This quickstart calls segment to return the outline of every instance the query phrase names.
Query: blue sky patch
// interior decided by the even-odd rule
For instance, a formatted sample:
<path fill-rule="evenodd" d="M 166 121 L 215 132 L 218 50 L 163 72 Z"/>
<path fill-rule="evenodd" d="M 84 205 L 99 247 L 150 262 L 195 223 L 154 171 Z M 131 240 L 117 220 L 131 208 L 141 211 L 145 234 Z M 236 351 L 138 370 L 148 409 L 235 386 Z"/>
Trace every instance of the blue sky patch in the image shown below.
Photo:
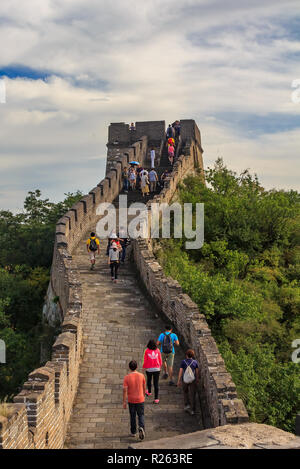
<path fill-rule="evenodd" d="M 7 77 L 12 79 L 17 78 L 26 78 L 34 80 L 42 79 L 43 80 L 47 79 L 52 74 L 47 71 L 46 71 L 35 69 L 21 65 L 15 64 L 17 65 L 13 65 L 2 67 L 0 69 L 0 77 L 6 76 Z"/>
<path fill-rule="evenodd" d="M 51 71 L 46 70 L 42 70 L 36 69 L 22 65 L 16 64 L 14 65 L 0 67 L 0 78 L 7 77 L 11 79 L 20 78 L 35 80 L 42 80 L 46 81 L 50 76 L 55 76 L 63 78 L 68 81 L 72 83 L 73 86 L 78 87 L 83 87 L 87 89 L 94 89 L 103 90 L 108 88 L 108 81 L 102 79 L 96 76 L 90 76 L 80 77 L 65 75 Z"/>

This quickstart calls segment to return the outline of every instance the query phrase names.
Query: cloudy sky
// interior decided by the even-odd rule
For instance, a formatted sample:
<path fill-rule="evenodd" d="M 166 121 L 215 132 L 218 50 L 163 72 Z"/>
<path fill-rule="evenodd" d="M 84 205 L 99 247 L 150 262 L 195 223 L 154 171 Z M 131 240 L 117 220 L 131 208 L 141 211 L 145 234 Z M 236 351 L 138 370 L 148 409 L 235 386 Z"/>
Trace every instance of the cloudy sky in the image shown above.
<path fill-rule="evenodd" d="M 66 192 L 80 190 L 87 192 L 103 178 L 106 158 L 107 126 L 111 122 L 149 120 L 164 120 L 168 123 L 178 118 L 194 118 L 201 130 L 205 165 L 210 167 L 218 156 L 222 156 L 229 167 L 237 171 L 250 168 L 267 188 L 300 189 L 299 141 L 300 129 L 300 0 L 183 0 L 179 2 L 167 0 L 40 0 L 11 0 L 0 3 L 0 80 L 5 81 L 6 103 L 0 103 L 0 209 L 21 210 L 26 192 L 38 188 L 53 201 L 61 200 Z M 298 88 L 291 87 L 294 80 L 299 80 Z"/>

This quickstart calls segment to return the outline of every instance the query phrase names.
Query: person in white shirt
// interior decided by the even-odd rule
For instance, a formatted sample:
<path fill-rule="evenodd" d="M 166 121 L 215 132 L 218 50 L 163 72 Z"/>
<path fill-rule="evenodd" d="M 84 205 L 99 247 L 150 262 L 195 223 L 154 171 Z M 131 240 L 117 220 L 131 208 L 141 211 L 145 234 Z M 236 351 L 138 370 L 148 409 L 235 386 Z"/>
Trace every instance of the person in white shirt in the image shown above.
<path fill-rule="evenodd" d="M 156 187 L 158 179 L 158 176 L 155 170 L 154 171 L 154 167 L 152 167 L 151 171 L 150 171 L 148 176 L 150 184 L 150 192 L 154 192 L 156 191 Z"/>
<path fill-rule="evenodd" d="M 109 255 L 108 264 L 110 265 L 111 273 L 111 278 L 114 283 L 117 283 L 118 273 L 119 264 L 120 256 L 120 252 L 116 243 L 113 242 L 110 247 L 109 251 Z"/>
<path fill-rule="evenodd" d="M 148 176 L 148 171 L 146 169 L 142 169 L 142 172 L 141 170 L 140 174 L 141 179 L 143 176 Z"/>
<path fill-rule="evenodd" d="M 155 166 L 155 152 L 154 147 L 152 147 L 150 152 L 151 162 L 151 168 L 154 168 Z"/>
<path fill-rule="evenodd" d="M 148 172 L 144 170 L 144 171 L 141 172 L 141 188 L 143 196 L 144 198 L 146 193 L 146 196 L 149 192 L 149 185 Z"/>

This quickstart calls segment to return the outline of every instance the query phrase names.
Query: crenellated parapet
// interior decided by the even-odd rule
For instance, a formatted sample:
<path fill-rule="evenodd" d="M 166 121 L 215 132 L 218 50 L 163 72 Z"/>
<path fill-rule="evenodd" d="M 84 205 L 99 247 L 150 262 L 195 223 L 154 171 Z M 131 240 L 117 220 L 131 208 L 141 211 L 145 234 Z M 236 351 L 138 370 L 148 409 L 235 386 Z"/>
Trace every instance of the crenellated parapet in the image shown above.
<path fill-rule="evenodd" d="M 52 348 L 52 354 L 51 361 L 47 362 L 45 366 L 34 371 L 30 374 L 21 391 L 14 399 L 14 404 L 7 404 L 9 412 L 4 416 L 0 416 L 0 448 L 27 448 L 46 449 L 63 448 L 67 427 L 78 385 L 79 369 L 83 350 L 82 327 L 82 288 L 78 274 L 78 268 L 72 256 L 73 251 L 88 230 L 94 230 L 99 217 L 96 212 L 99 204 L 103 202 L 112 202 L 118 195 L 122 186 L 121 176 L 123 168 L 134 158 L 142 161 L 147 151 L 147 136 L 142 136 L 140 140 L 129 145 L 126 152 L 121 151 L 121 146 L 112 168 L 109 163 L 109 150 L 108 152 L 106 176 L 95 187 L 69 210 L 56 224 L 55 241 L 50 279 L 47 295 L 47 300 L 43 312 L 44 316 L 50 323 L 59 320 L 61 324 L 62 332 L 57 338 Z"/>
<path fill-rule="evenodd" d="M 207 427 L 247 422 L 249 418 L 243 402 L 237 396 L 236 387 L 231 376 L 227 371 L 223 360 L 204 316 L 189 296 L 184 293 L 179 283 L 173 279 L 164 275 L 163 270 L 153 254 L 152 238 L 133 240 L 134 261 L 142 281 L 149 295 L 157 307 L 174 327 L 186 347 L 194 349 L 200 365 L 200 376 L 199 393 L 201 400 L 203 419 Z M 182 149 L 182 154 L 173 167 L 173 171 L 167 179 L 163 190 L 146 204 L 150 207 L 151 203 L 155 202 L 161 204 L 171 202 L 181 181 L 188 175 L 194 173 L 196 167 L 204 168 L 201 164 L 202 159 L 201 142 L 194 140 L 193 135 L 198 134 L 200 139 L 200 132 L 195 133 L 197 127 L 189 124 L 186 128 L 190 133 L 189 137 L 185 131 L 186 144 Z"/>
<path fill-rule="evenodd" d="M 58 319 L 61 324 L 62 332 L 57 338 L 52 348 L 52 358 L 44 366 L 30 373 L 21 391 L 14 399 L 14 404 L 7 404 L 7 415 L 0 416 L 0 448 L 33 448 L 42 449 L 63 448 L 68 424 L 78 386 L 79 371 L 83 348 L 82 317 L 82 287 L 77 265 L 71 255 L 88 230 L 94 230 L 99 217 L 96 209 L 102 201 L 112 203 L 121 191 L 122 185 L 122 170 L 132 159 L 140 161 L 142 165 L 149 167 L 149 147 L 154 146 L 159 160 L 165 140 L 165 121 L 152 121 L 150 122 L 137 122 L 134 130 L 130 130 L 127 123 L 110 124 L 105 178 L 77 203 L 57 222 L 51 276 L 44 313 L 45 318 L 50 322 Z M 195 349 L 201 365 L 201 391 L 207 411 L 210 424 L 214 426 L 246 421 L 248 417 L 242 402 L 237 398 L 235 386 L 230 375 L 227 371 L 204 317 L 189 297 L 183 293 L 179 284 L 172 279 L 166 278 L 151 249 L 151 240 L 139 240 L 134 242 L 134 261 L 149 294 L 160 310 L 174 325 L 181 335 L 186 344 Z M 157 202 L 168 202 L 172 200 L 182 179 L 189 174 L 193 174 L 196 168 L 203 168 L 201 140 L 200 132 L 194 120 L 181 120 L 181 153 L 166 181 L 164 189 L 153 199 Z"/>

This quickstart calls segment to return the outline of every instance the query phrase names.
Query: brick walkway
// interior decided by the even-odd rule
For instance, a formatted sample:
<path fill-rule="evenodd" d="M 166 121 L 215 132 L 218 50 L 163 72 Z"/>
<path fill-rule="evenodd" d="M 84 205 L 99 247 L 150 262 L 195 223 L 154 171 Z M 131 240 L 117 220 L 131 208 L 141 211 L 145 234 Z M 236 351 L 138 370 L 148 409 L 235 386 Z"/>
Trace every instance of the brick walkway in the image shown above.
<path fill-rule="evenodd" d="M 79 387 L 67 433 L 65 448 L 127 448 L 134 440 L 129 435 L 129 411 L 122 408 L 122 382 L 130 360 L 136 359 L 140 367 L 143 351 L 150 338 L 157 338 L 164 327 L 164 323 L 156 317 L 154 309 L 148 302 L 141 291 L 132 267 L 128 261 L 119 268 L 119 284 L 112 284 L 103 242 L 100 257 L 97 261 L 95 271 L 89 271 L 89 262 L 84 241 L 82 241 L 74 255 L 78 265 L 83 286 L 84 355 L 80 370 Z M 145 424 L 147 441 L 190 432 L 202 429 L 200 411 L 193 417 L 183 411 L 182 391 L 176 387 L 170 387 L 166 381 L 160 379 L 160 405 L 153 405 L 153 397 L 145 402 Z M 180 361 L 183 357 L 182 351 L 177 349 L 174 368 L 176 379 Z"/>

